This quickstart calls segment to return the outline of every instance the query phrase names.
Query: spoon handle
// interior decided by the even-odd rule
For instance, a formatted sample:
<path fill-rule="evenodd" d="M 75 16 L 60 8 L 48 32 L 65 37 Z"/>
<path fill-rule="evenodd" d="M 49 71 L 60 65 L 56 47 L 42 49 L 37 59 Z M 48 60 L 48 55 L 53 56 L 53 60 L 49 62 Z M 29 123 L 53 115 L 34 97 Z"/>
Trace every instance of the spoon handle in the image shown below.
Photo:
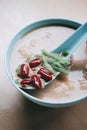
<path fill-rule="evenodd" d="M 69 57 L 76 49 L 77 48 L 78 48 L 81 43 L 85 40 L 87 39 L 87 23 L 86 23 L 82 25 L 75 31 L 76 32 L 72 34 L 68 39 L 55 49 L 51 52 L 59 52 L 65 50 L 67 50 L 69 53 Z"/>

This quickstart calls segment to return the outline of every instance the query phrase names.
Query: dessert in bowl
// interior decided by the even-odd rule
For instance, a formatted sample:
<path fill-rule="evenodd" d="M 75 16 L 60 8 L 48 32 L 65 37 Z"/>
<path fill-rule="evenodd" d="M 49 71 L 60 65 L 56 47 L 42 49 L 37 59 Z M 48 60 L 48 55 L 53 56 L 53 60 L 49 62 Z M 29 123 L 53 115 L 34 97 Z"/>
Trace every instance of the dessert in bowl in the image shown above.
<path fill-rule="evenodd" d="M 72 65 L 70 67 L 68 75 L 65 75 L 61 73 L 55 80 L 44 88 L 35 90 L 29 90 L 20 88 L 18 84 L 15 82 L 16 72 L 16 68 L 21 64 L 31 55 L 40 53 L 41 50 L 45 49 L 49 52 L 53 50 L 59 45 L 65 41 L 70 35 L 74 33 L 77 28 L 80 27 L 80 24 L 76 22 L 70 20 L 62 19 L 49 19 L 47 20 L 43 20 L 30 25 L 26 27 L 17 34 L 10 44 L 7 51 L 5 60 L 6 70 L 8 76 L 15 87 L 26 97 L 30 100 L 34 102 L 43 106 L 54 107 L 62 107 L 66 106 L 71 105 L 80 101 L 87 98 L 87 45 L 85 40 L 83 44 L 82 43 L 79 47 L 73 54 L 71 58 Z"/>

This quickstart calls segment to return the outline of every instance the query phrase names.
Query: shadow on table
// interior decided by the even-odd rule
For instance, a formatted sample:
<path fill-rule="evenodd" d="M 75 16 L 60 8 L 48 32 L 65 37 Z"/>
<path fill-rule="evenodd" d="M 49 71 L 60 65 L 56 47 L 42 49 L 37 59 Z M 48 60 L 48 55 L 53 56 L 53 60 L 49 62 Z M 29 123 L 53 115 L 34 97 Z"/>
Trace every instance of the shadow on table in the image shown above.
<path fill-rule="evenodd" d="M 22 118 L 23 118 L 21 123 L 22 129 L 20 130 L 49 130 L 47 129 L 52 130 L 78 130 L 76 129 L 82 130 L 83 128 L 87 128 L 87 120 L 84 122 L 82 118 L 83 114 L 85 119 L 87 117 L 87 113 L 86 111 L 86 116 L 84 112 L 85 108 L 87 109 L 87 105 L 86 101 L 81 102 L 76 105 L 70 106 L 72 107 L 60 108 L 49 108 L 40 106 L 30 101 L 23 97 L 22 106 L 22 112 L 21 110 Z"/>

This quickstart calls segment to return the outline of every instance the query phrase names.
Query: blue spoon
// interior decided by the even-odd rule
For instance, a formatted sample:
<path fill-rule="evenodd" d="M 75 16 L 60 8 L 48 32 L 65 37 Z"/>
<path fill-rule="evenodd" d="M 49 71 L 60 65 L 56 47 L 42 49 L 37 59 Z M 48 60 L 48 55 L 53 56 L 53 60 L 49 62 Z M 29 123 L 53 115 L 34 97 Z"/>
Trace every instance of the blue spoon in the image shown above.
<path fill-rule="evenodd" d="M 59 46 L 51 52 L 53 52 L 53 53 L 62 51 L 67 50 L 69 53 L 68 57 L 67 55 L 66 57 L 68 60 L 71 55 L 80 45 L 81 43 L 82 45 L 83 41 L 87 39 L 87 23 L 86 23 L 82 25 L 72 34 L 72 35 Z M 58 72 L 51 81 L 45 83 L 45 86 L 52 82 L 60 73 L 61 72 Z M 33 87 L 26 87 L 28 88 L 24 88 L 27 89 L 36 89 Z"/>
<path fill-rule="evenodd" d="M 87 23 L 86 23 L 82 25 L 72 34 L 72 35 L 59 46 L 51 52 L 59 52 L 65 50 L 66 50 L 70 53 L 69 54 L 67 58 L 69 58 L 74 51 L 78 48 L 83 41 L 87 39 Z"/>

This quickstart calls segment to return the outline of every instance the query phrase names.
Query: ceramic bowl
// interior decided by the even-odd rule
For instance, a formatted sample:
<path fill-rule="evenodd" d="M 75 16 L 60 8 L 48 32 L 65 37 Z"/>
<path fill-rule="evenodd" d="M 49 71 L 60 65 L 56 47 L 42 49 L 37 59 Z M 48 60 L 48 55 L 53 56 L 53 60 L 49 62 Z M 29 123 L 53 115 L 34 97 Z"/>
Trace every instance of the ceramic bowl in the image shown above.
<path fill-rule="evenodd" d="M 24 59 L 22 57 L 26 55 L 32 51 L 33 52 L 37 53 L 39 48 L 40 51 L 43 47 L 43 44 L 49 51 L 51 50 L 55 48 L 56 48 L 57 44 L 55 41 L 58 40 L 56 41 L 60 43 L 62 42 L 70 35 L 79 27 L 81 26 L 81 24 L 77 22 L 71 20 L 65 19 L 46 19 L 44 20 L 38 21 L 29 25 L 25 27 L 19 32 L 16 35 L 11 41 L 7 49 L 5 57 L 5 69 L 9 79 L 14 87 L 24 96 L 28 99 L 35 103 L 40 105 L 43 106 L 50 107 L 54 108 L 63 107 L 69 106 L 77 103 L 87 98 L 87 93 L 79 96 L 78 95 L 75 99 L 74 94 L 71 99 L 66 99 L 60 100 L 60 99 L 57 101 L 49 99 L 51 100 L 49 100 L 45 98 L 39 98 L 36 96 L 34 96 L 34 94 L 35 92 L 24 90 L 19 87 L 18 86 L 15 82 L 14 80 L 15 66 L 17 66 L 19 63 L 18 59 L 20 58 L 20 63 L 23 62 Z M 51 44 L 49 43 L 50 41 L 50 40 L 49 40 L 52 35 L 52 31 L 56 40 L 52 39 L 51 38 Z M 33 49 L 36 45 L 37 44 L 41 45 L 38 48 L 38 50 L 36 46 L 36 49 Z M 29 44 L 31 44 L 31 48 L 29 49 L 28 50 Z M 21 51 L 25 52 L 26 53 L 21 53 Z M 44 35 L 44 31 L 45 29 L 45 33 Z M 47 88 L 48 94 L 49 92 Z M 24 44 L 26 43 L 27 45 Z M 42 90 L 41 90 L 40 91 L 44 91 Z M 56 34 L 57 32 L 57 36 Z M 42 42 L 42 46 L 41 44 Z M 38 91 L 37 89 L 36 91 Z M 39 93 L 40 96 L 40 92 Z"/>

